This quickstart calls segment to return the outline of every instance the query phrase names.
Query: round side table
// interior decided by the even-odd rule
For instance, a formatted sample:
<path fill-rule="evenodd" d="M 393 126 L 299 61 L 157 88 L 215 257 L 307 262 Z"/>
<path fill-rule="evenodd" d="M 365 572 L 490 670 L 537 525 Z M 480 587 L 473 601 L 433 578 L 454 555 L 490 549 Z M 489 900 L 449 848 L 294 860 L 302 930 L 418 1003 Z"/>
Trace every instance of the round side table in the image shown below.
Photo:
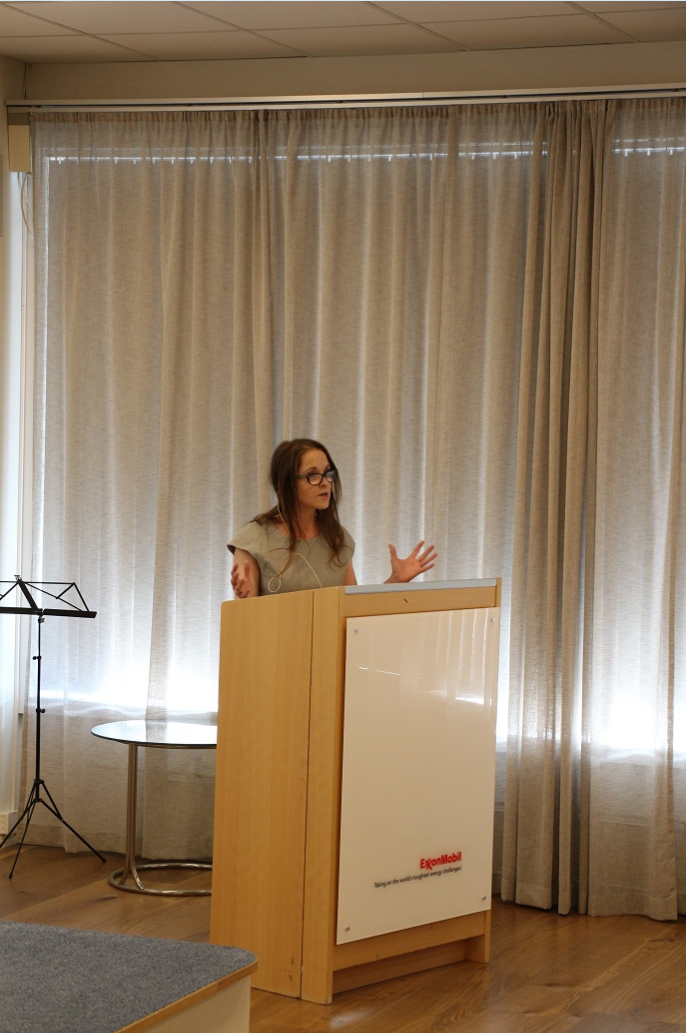
<path fill-rule="evenodd" d="M 140 879 L 139 872 L 150 870 L 177 869 L 212 870 L 212 864 L 183 861 L 165 861 L 136 866 L 135 858 L 137 776 L 139 747 L 170 749 L 216 749 L 217 737 L 216 725 L 205 723 L 200 724 L 161 720 L 141 720 L 111 722 L 95 726 L 91 733 L 98 737 L 123 743 L 129 746 L 128 766 L 126 850 L 124 867 L 112 873 L 108 881 L 113 887 L 127 891 L 162 896 L 202 896 L 211 894 L 211 889 L 189 890 L 159 889 L 145 886 Z M 130 875 L 134 884 L 126 884 Z"/>

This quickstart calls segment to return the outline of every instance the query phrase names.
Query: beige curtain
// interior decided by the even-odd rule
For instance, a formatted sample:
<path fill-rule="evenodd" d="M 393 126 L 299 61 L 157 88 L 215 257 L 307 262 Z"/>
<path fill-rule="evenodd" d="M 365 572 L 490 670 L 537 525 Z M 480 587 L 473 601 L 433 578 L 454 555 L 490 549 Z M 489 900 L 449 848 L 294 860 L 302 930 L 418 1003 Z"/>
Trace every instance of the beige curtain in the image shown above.
<path fill-rule="evenodd" d="M 681 501 L 684 272 L 684 107 L 680 102 L 636 102 L 576 106 L 551 119 L 544 189 L 546 216 L 540 228 L 541 247 L 532 255 L 526 294 L 530 311 L 522 337 L 512 589 L 512 633 L 502 889 L 505 898 L 566 912 L 573 906 L 593 914 L 640 913 L 664 920 L 677 915 L 676 847 L 683 820 L 683 804 L 674 800 L 674 779 L 684 780 L 683 615 L 677 601 L 684 563 Z"/>
<path fill-rule="evenodd" d="M 598 269 L 593 247 L 595 218 L 601 204 L 602 148 L 597 146 L 604 118 L 604 108 L 572 106 L 561 113 L 552 108 L 546 135 L 547 154 L 537 149 L 535 175 L 544 215 L 530 224 L 522 344 L 517 436 L 517 464 L 512 581 L 513 624 L 510 658 L 510 716 L 508 732 L 502 893 L 505 898 L 549 908 L 559 893 L 560 908 L 567 911 L 578 880 L 580 715 L 577 676 L 582 649 L 582 552 L 586 506 L 594 503 L 585 497 L 588 445 L 595 414 L 588 396 L 594 382 L 591 370 L 596 344 Z"/>
<path fill-rule="evenodd" d="M 271 449 L 283 436 L 316 435 L 328 444 L 343 475 L 343 519 L 356 541 L 359 580 L 384 580 L 389 541 L 404 551 L 424 536 L 440 549 L 436 577 L 503 576 L 495 870 L 506 898 L 547 907 L 675 915 L 684 743 L 680 569 L 684 520 L 680 488 L 683 277 L 684 107 L 679 101 L 502 105 L 449 108 L 118 115 L 39 115 L 34 122 L 37 327 L 35 578 L 76 580 L 98 618 L 45 629 L 44 673 L 49 695 L 43 767 L 67 820 L 102 849 L 123 847 L 125 749 L 92 739 L 90 726 L 115 717 L 157 714 L 204 716 L 215 710 L 219 604 L 229 593 L 228 536 L 270 501 L 264 474 Z M 212 771 L 209 756 L 165 753 L 145 759 L 142 849 L 151 856 L 211 851 Z M 35 837 L 62 841 L 61 831 L 37 813 Z"/>

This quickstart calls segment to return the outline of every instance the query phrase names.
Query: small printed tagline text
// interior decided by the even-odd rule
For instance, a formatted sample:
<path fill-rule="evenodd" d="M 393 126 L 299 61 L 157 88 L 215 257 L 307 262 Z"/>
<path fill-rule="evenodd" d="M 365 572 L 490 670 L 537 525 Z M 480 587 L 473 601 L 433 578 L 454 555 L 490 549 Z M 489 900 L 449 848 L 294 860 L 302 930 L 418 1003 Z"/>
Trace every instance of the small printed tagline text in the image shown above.
<path fill-rule="evenodd" d="M 375 881 L 374 888 L 384 888 L 389 886 L 403 884 L 451 873 L 455 873 L 463 870 L 461 865 L 435 870 L 425 871 L 418 874 L 408 875 L 399 879 L 390 879 L 386 881 Z"/>

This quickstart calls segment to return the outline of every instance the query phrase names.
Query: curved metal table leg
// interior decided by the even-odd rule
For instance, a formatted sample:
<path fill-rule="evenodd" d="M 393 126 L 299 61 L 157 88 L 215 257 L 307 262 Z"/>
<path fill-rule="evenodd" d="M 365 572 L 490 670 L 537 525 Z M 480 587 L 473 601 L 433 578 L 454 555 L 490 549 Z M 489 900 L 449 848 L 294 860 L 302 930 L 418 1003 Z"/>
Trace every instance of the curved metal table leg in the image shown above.
<path fill-rule="evenodd" d="M 138 744 L 129 742 L 126 844 L 125 863 L 123 868 L 117 870 L 110 875 L 108 883 L 117 889 L 144 894 L 162 896 L 200 896 L 211 895 L 211 889 L 190 890 L 158 889 L 143 885 L 138 872 L 165 869 L 212 870 L 212 864 L 204 863 L 177 861 L 159 862 L 136 866 L 135 857 L 136 823 L 137 777 Z M 134 881 L 133 885 L 126 884 L 130 875 Z"/>

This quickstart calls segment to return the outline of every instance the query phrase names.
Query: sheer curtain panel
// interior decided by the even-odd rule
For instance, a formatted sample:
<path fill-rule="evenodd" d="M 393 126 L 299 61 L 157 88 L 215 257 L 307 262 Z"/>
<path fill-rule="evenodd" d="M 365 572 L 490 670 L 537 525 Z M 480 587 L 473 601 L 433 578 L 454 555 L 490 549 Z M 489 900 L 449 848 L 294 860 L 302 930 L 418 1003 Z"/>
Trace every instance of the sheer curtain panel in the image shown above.
<path fill-rule="evenodd" d="M 308 434 L 326 441 L 342 474 L 344 522 L 357 542 L 356 568 L 361 581 L 387 577 L 389 541 L 406 551 L 424 537 L 440 550 L 434 577 L 503 576 L 495 874 L 506 898 L 537 906 L 675 917 L 684 888 L 682 784 L 684 780 L 682 419 L 684 276 L 684 104 L 673 100 L 347 110 L 35 115 L 34 132 L 37 369 L 34 578 L 76 580 L 98 618 L 44 626 L 45 776 L 68 820 L 100 849 L 123 849 L 125 751 L 91 739 L 90 726 L 115 717 L 170 715 L 199 718 L 215 712 L 220 602 L 229 595 L 229 535 L 271 502 L 265 475 L 271 448 L 283 438 Z M 206 753 L 145 757 L 141 850 L 149 856 L 210 854 L 213 779 Z M 37 814 L 34 840 L 62 842 L 62 832 Z M 27 765 L 31 771 L 32 721 L 27 721 Z"/>
<path fill-rule="evenodd" d="M 531 318 L 522 339 L 512 603 L 512 636 L 503 858 L 503 894 L 522 903 L 568 911 L 573 905 L 592 914 L 641 913 L 658 919 L 675 918 L 685 885 L 677 879 L 677 847 L 683 874 L 683 798 L 674 791 L 684 778 L 683 562 L 681 466 L 683 462 L 684 238 L 684 103 L 629 101 L 572 107 L 550 121 L 540 263 L 531 269 Z"/>

